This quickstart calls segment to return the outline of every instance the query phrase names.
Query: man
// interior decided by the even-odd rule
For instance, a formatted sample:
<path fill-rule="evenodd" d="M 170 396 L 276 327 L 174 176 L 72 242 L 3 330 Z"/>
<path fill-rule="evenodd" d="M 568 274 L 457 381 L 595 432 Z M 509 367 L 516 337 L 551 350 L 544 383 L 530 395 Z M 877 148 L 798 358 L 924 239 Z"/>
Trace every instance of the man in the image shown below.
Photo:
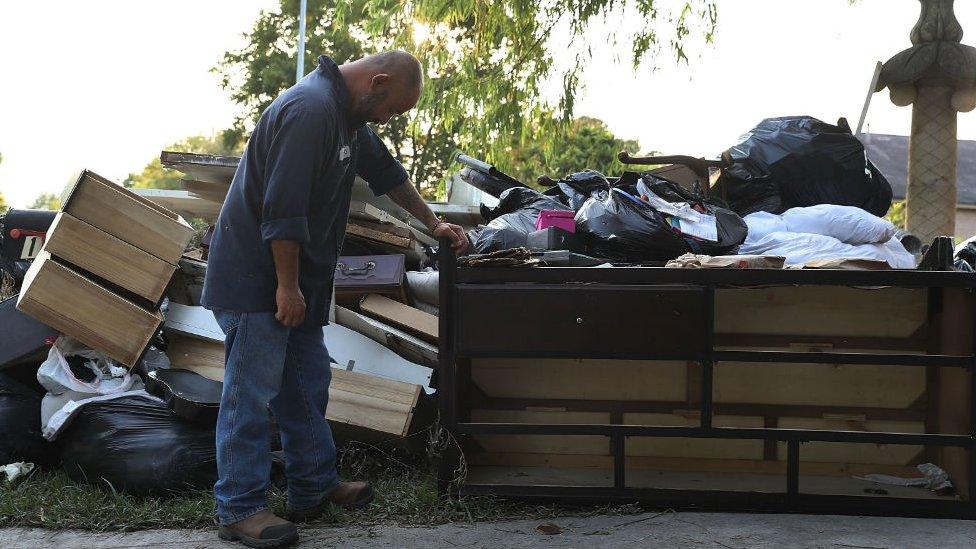
<path fill-rule="evenodd" d="M 423 201 L 403 169 L 366 123 L 380 124 L 415 107 L 423 87 L 422 67 L 415 57 L 403 51 L 389 51 L 338 66 L 326 56 L 319 57 L 319 67 L 274 100 L 260 118 L 243 155 L 219 217 L 211 246 L 202 304 L 212 310 L 225 335 L 226 370 L 217 427 L 217 482 L 214 489 L 221 537 L 253 547 L 275 547 L 297 540 L 296 525 L 269 512 L 266 500 L 271 465 L 268 410 L 269 404 L 280 430 L 288 481 L 288 518 L 296 523 L 321 516 L 329 504 L 358 508 L 372 501 L 373 489 L 363 482 L 340 482 L 336 470 L 336 449 L 325 415 L 331 372 L 329 355 L 324 344 L 322 326 L 327 323 L 335 267 L 345 232 L 353 180 L 357 174 L 367 181 L 376 195 L 386 194 L 425 224 L 436 237 L 448 237 L 459 254 L 469 245 L 461 227 L 440 221 Z"/>

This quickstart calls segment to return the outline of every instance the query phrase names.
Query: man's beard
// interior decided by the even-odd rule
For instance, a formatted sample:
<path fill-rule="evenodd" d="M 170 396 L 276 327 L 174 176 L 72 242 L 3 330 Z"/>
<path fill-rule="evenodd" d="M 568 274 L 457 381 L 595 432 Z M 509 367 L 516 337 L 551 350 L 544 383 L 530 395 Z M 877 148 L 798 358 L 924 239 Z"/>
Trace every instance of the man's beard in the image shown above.
<path fill-rule="evenodd" d="M 352 107 L 349 118 L 352 129 L 358 129 L 366 125 L 372 116 L 372 112 L 375 107 L 386 99 L 388 94 L 387 92 L 380 92 L 374 93 L 366 92 L 359 99 Z"/>

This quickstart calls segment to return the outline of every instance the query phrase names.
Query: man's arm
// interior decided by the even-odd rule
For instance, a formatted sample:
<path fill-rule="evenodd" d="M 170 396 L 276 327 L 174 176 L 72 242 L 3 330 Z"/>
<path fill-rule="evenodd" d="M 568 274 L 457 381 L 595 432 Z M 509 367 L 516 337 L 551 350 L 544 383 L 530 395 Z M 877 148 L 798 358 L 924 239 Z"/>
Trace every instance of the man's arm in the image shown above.
<path fill-rule="evenodd" d="M 284 325 L 290 327 L 297 327 L 304 321 L 306 306 L 304 298 L 299 286 L 299 269 L 300 245 L 297 241 L 279 240 L 272 240 L 271 245 L 277 280 L 276 300 L 277 310 L 275 318 Z"/>
<path fill-rule="evenodd" d="M 450 239 L 454 250 L 457 254 L 463 253 L 469 246 L 469 241 L 462 227 L 440 220 L 433 212 L 420 195 L 411 182 L 408 180 L 389 191 L 388 196 L 396 203 L 422 222 L 437 238 L 446 237 Z"/>

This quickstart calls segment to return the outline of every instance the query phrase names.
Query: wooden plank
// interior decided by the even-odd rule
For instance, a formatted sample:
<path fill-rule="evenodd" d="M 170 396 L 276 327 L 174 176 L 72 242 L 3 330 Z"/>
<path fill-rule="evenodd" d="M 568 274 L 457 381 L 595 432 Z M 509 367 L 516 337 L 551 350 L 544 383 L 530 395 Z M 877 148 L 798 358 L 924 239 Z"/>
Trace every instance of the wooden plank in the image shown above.
<path fill-rule="evenodd" d="M 379 208 L 370 203 L 357 201 L 352 201 L 350 205 L 349 217 L 356 219 L 364 219 L 370 221 L 381 223 L 388 223 L 400 227 L 407 228 L 411 227 L 406 222 Z"/>
<path fill-rule="evenodd" d="M 651 469 L 665 471 L 747 473 L 786 475 L 786 460 L 777 461 L 733 459 L 637 456 L 628 456 L 626 462 L 627 470 Z M 608 469 L 612 467 L 613 457 L 609 455 L 508 453 L 493 453 L 478 451 L 466 453 L 466 459 L 469 465 L 478 466 L 543 467 L 557 469 L 591 468 Z M 803 462 L 800 466 L 801 475 L 848 477 L 870 474 L 885 474 L 913 478 L 921 476 L 915 467 L 902 465 Z"/>
<path fill-rule="evenodd" d="M 438 356 L 438 348 L 406 332 L 377 320 L 342 307 L 337 306 L 335 321 L 340 325 L 355 331 L 389 348 L 405 358 L 420 364 L 431 366 L 437 364 Z"/>
<path fill-rule="evenodd" d="M 474 384 L 491 397 L 514 398 L 667 401 L 678 402 L 685 400 L 686 391 L 685 362 L 567 359 L 471 359 L 471 374 Z"/>
<path fill-rule="evenodd" d="M 800 462 L 820 462 L 901 465 L 909 465 L 918 452 L 922 450 L 922 446 L 837 443 L 823 442 L 809 442 L 802 445 L 800 451 Z M 786 429 L 837 430 L 879 432 L 924 433 L 924 422 L 879 421 L 875 420 L 861 421 L 852 421 L 840 419 L 796 418 L 780 418 L 778 427 Z M 786 443 L 781 441 L 778 445 L 778 456 L 786 456 Z"/>
<path fill-rule="evenodd" d="M 135 193 L 146 199 L 187 216 L 189 218 L 199 218 L 211 220 L 218 218 L 222 204 L 192 196 L 186 191 L 151 189 L 134 189 Z"/>
<path fill-rule="evenodd" d="M 380 295 L 371 294 L 365 297 L 360 305 L 362 311 L 375 318 L 387 321 L 431 343 L 438 343 L 438 318 L 422 311 Z"/>
<path fill-rule="evenodd" d="M 763 456 L 763 440 L 734 440 L 661 437 L 628 437 L 626 444 L 626 455 L 686 458 L 708 458 L 761 460 Z M 696 414 L 685 417 L 674 414 L 652 413 L 624 413 L 623 424 L 642 425 L 696 427 L 700 425 L 700 419 Z M 717 427 L 762 428 L 764 420 L 760 417 L 736 416 L 713 416 L 713 425 Z"/>
<path fill-rule="evenodd" d="M 972 392 L 972 372 L 959 368 L 940 368 L 938 372 L 937 406 L 939 432 L 947 434 L 970 434 L 970 417 L 972 399 L 976 397 Z M 951 354 L 968 354 L 973 352 L 973 309 L 975 305 L 972 293 L 964 290 L 946 288 L 942 300 L 941 340 L 940 344 L 941 352 Z M 970 492 L 970 474 L 973 469 L 970 461 L 976 457 L 963 448 L 940 448 L 937 464 L 948 472 L 954 486 L 963 499 L 969 500 L 974 496 Z"/>
<path fill-rule="evenodd" d="M 928 292 L 924 289 L 891 288 L 875 289 L 800 286 L 757 289 L 717 289 L 715 293 L 715 330 L 717 334 L 752 334 L 775 335 L 905 338 L 910 337 L 924 325 L 927 319 Z"/>
<path fill-rule="evenodd" d="M 112 358 L 128 366 L 134 365 L 162 322 L 162 318 L 158 311 L 148 311 L 126 299 L 113 293 L 66 266 L 54 260 L 48 252 L 42 251 L 35 260 L 25 278 L 17 305 L 19 310 L 95 349 L 103 351 Z"/>
<path fill-rule="evenodd" d="M 409 432 L 413 411 L 417 404 L 420 396 L 421 386 L 333 367 L 329 403 L 325 417 L 330 420 L 400 436 L 406 436 Z"/>
<path fill-rule="evenodd" d="M 714 368 L 714 402 L 719 403 L 750 403 L 796 405 L 853 406 L 888 408 L 907 408 L 925 393 L 925 369 L 913 366 L 804 364 L 782 363 L 773 365 L 756 363 L 722 362 Z"/>
<path fill-rule="evenodd" d="M 225 351 L 223 343 L 204 340 L 184 335 L 176 332 L 168 333 L 168 346 L 165 353 L 170 358 L 172 368 L 189 370 L 209 379 L 216 381 L 223 382 L 224 377 Z"/>
<path fill-rule="evenodd" d="M 415 384 L 398 381 L 363 373 L 333 367 L 329 392 L 330 396 L 326 416 L 330 420 L 399 436 L 406 436 L 410 428 L 414 410 L 418 403 L 422 386 Z M 213 380 L 223 382 L 225 353 L 223 344 L 199 339 L 178 333 L 172 333 L 166 353 L 173 367 L 192 371 Z"/>
<path fill-rule="evenodd" d="M 605 455 L 609 453 L 609 438 L 597 435 L 476 435 L 472 436 L 485 451 L 508 453 L 514 452 L 554 454 L 578 454 Z M 534 423 L 555 424 L 566 423 L 570 424 L 609 423 L 611 414 L 598 412 L 578 412 L 527 410 L 495 410 L 475 409 L 471 411 L 472 421 L 491 423 Z"/>
<path fill-rule="evenodd" d="M 390 223 L 386 223 L 357 218 L 350 218 L 349 224 L 355 223 L 358 226 L 381 232 L 387 233 L 404 238 L 412 239 L 432 247 L 439 245 L 437 240 L 403 222 L 403 226 Z"/>
<path fill-rule="evenodd" d="M 154 303 L 158 302 L 175 270 L 175 266 L 64 212 L 59 212 L 49 229 L 44 249 L 53 255 L 90 272 Z"/>
<path fill-rule="evenodd" d="M 193 228 L 177 215 L 89 171 L 84 171 L 65 193 L 61 210 L 87 223 L 163 260 L 175 265 L 193 234 Z"/>
<path fill-rule="evenodd" d="M 182 179 L 181 184 L 182 188 L 190 193 L 190 195 L 220 204 L 224 203 L 230 185 L 189 179 Z"/>
<path fill-rule="evenodd" d="M 399 247 L 407 248 L 411 248 L 414 244 L 413 240 L 367 227 L 359 225 L 352 219 L 347 225 L 346 232 L 349 234 Z"/>
<path fill-rule="evenodd" d="M 219 183 L 229 186 L 232 181 L 241 157 L 233 156 L 214 155 L 169 151 L 163 151 L 160 156 L 160 160 L 163 166 L 180 171 L 193 179 L 201 181 Z"/>

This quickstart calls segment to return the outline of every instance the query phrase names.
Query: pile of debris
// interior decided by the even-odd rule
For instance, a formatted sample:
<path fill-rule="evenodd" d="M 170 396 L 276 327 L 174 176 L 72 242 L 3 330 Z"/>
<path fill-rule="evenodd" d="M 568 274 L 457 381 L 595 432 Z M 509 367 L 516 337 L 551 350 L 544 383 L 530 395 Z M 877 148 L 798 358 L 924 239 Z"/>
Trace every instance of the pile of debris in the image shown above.
<path fill-rule="evenodd" d="M 82 172 L 67 189 L 60 212 L 11 211 L 1 222 L 4 279 L 19 295 L 0 302 L 0 465 L 28 461 L 44 466 L 62 464 L 74 478 L 134 493 L 159 493 L 210 486 L 215 478 L 214 431 L 224 372 L 223 334 L 210 311 L 200 306 L 210 236 L 240 159 L 234 157 L 162 152 L 162 165 L 183 172 L 182 190 L 125 189 L 92 172 Z M 766 120 L 717 162 L 681 157 L 623 158 L 624 163 L 667 166 L 610 177 L 588 170 L 554 180 L 542 176 L 543 193 L 472 157 L 459 156 L 465 167 L 450 183 L 448 203 L 430 205 L 436 214 L 466 228 L 477 253 L 461 259 L 465 266 L 645 266 L 669 268 L 915 268 L 924 248 L 881 218 L 892 202 L 889 185 L 865 157 L 862 146 L 844 125 L 833 126 L 805 117 Z M 405 448 L 426 443 L 421 434 L 434 420 L 438 355 L 438 277 L 434 239 L 425 227 L 387 197 L 375 197 L 362 180 L 356 179 L 345 243 L 338 263 L 331 321 L 322 331 L 334 363 L 327 416 L 338 438 L 395 442 Z M 933 243 L 919 268 L 952 269 L 953 256 L 950 239 Z M 972 269 L 973 246 L 963 246 L 956 267 Z"/>
<path fill-rule="evenodd" d="M 83 171 L 69 186 L 60 212 L 14 211 L 3 220 L 4 271 L 19 294 L 0 302 L 0 420 L 0 463 L 28 462 L 44 466 L 62 466 L 73 479 L 136 494 L 160 494 L 212 485 L 216 473 L 214 432 L 224 373 L 223 335 L 211 312 L 200 306 L 210 234 L 236 169 L 239 158 L 162 152 L 163 165 L 183 172 L 182 191 L 124 188 L 90 171 Z M 373 196 L 363 181 L 357 179 L 344 249 L 336 271 L 336 293 L 330 323 L 322 332 L 334 363 L 327 416 L 338 439 L 384 442 L 407 452 L 424 448 L 428 437 L 420 436 L 435 419 L 434 369 L 438 359 L 438 276 L 433 264 L 436 240 L 412 217 L 387 198 Z M 461 203 L 430 204 L 440 215 L 468 224 L 480 217 L 470 197 Z M 477 199 L 481 193 L 469 187 L 466 192 Z"/>

